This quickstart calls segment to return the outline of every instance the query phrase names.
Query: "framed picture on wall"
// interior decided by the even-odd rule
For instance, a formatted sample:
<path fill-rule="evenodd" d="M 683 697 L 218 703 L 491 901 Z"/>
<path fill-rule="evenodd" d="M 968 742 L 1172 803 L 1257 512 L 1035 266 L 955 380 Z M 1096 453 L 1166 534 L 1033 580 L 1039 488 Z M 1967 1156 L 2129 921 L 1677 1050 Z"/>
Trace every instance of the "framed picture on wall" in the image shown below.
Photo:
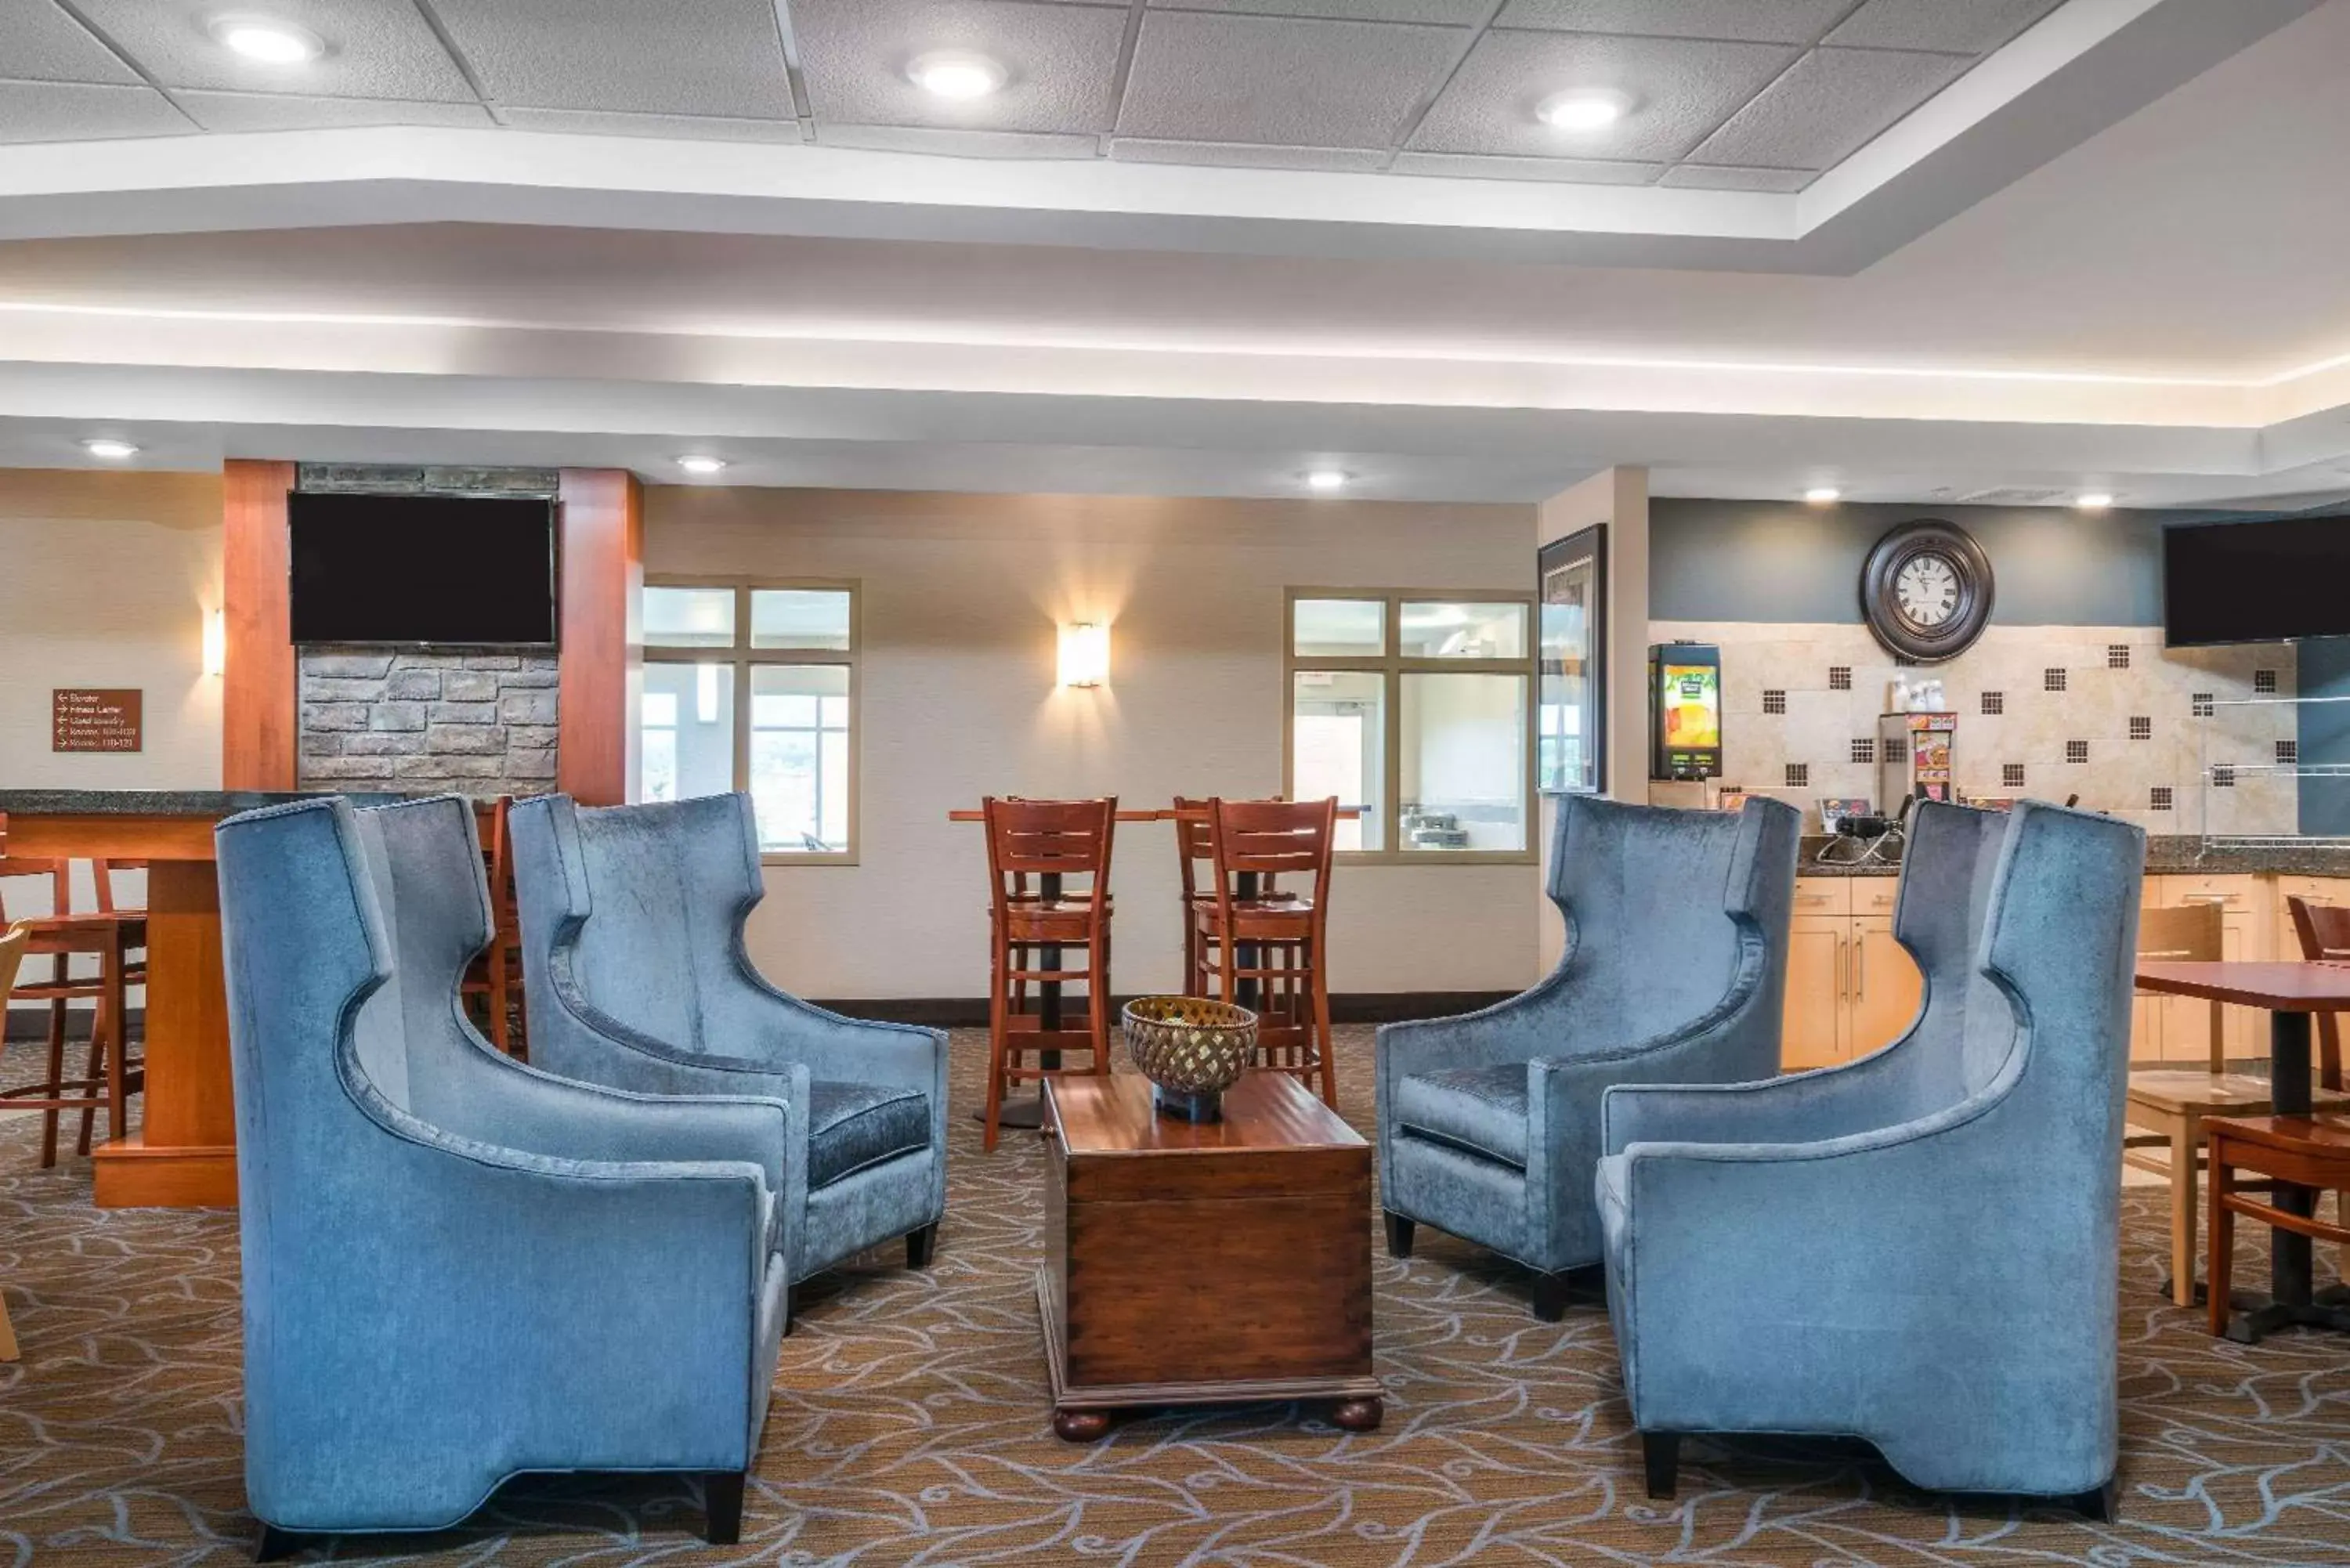
<path fill-rule="evenodd" d="M 1540 789 L 1546 794 L 1600 793 L 1606 789 L 1606 524 L 1596 524 L 1544 546 L 1539 553 L 1539 645 L 1537 714 L 1537 777 Z"/>

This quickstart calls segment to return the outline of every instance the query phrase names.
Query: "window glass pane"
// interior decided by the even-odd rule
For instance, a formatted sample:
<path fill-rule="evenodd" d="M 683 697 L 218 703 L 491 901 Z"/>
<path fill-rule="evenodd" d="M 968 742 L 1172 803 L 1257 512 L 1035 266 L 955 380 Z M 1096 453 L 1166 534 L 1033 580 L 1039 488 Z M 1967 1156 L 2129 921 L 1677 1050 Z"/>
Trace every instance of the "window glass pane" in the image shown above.
<path fill-rule="evenodd" d="M 1423 601 L 1404 603 L 1400 614 L 1401 653 L 1408 658 L 1517 659 L 1525 657 L 1527 608 L 1523 604 Z"/>
<path fill-rule="evenodd" d="M 731 647 L 734 641 L 735 591 L 730 587 L 688 587 L 649 586 L 643 591 L 643 633 L 646 647 Z"/>
<path fill-rule="evenodd" d="M 846 590 L 758 590 L 752 592 L 752 646 L 758 648 L 847 650 L 850 647 L 850 594 Z"/>
<path fill-rule="evenodd" d="M 648 662 L 644 667 L 644 691 L 639 711 L 640 752 L 639 800 L 665 801 L 725 793 L 733 789 L 733 670 L 730 664 Z"/>
<path fill-rule="evenodd" d="M 1399 845 L 1411 850 L 1521 851 L 1528 846 L 1524 741 L 1528 682 L 1523 676 L 1491 674 L 1405 673 L 1401 678 Z"/>
<path fill-rule="evenodd" d="M 838 852 L 849 849 L 849 670 L 837 665 L 761 665 L 751 668 L 753 722 L 749 777 L 763 850 L 768 853 Z"/>
<path fill-rule="evenodd" d="M 1296 655 L 1326 657 L 1380 657 L 1385 651 L 1385 603 L 1378 600 L 1300 599 L 1294 601 L 1294 649 Z"/>
<path fill-rule="evenodd" d="M 1335 796 L 1341 806 L 1360 808 L 1361 817 L 1336 823 L 1334 847 L 1344 850 L 1380 848 L 1386 815 L 1380 784 L 1384 763 L 1385 676 L 1376 671 L 1296 671 L 1293 681 L 1293 797 L 1306 800 Z"/>

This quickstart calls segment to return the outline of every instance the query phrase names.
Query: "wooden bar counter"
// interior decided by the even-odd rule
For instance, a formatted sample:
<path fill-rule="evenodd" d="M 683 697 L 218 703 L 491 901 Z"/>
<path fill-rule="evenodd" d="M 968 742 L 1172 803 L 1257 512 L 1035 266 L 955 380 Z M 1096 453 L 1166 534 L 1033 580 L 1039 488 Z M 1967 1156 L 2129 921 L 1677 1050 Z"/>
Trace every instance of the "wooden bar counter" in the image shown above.
<path fill-rule="evenodd" d="M 148 860 L 144 1110 L 141 1129 L 124 1140 L 104 1144 L 92 1154 L 95 1199 L 99 1207 L 234 1207 L 236 1200 L 234 1111 L 213 828 L 219 820 L 244 810 L 307 797 L 290 793 L 199 791 L 0 790 L 0 843 L 11 856 Z"/>

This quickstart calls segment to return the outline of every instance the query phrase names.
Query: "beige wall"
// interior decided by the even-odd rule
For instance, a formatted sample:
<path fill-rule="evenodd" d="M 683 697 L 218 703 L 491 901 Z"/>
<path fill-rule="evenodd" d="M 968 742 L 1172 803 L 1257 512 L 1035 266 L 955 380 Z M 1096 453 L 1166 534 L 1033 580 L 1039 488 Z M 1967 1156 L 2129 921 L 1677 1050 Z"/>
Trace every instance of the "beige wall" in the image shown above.
<path fill-rule="evenodd" d="M 1532 507 L 937 494 L 658 487 L 647 490 L 647 572 L 850 578 L 862 582 L 861 858 L 856 867 L 771 867 L 750 943 L 767 972 L 801 992 L 828 997 L 977 996 L 985 992 L 984 858 L 977 826 L 947 823 L 949 809 L 976 805 L 981 794 L 1076 794 L 1111 792 L 1136 805 L 1161 805 L 1173 794 L 1271 794 L 1282 787 L 1284 589 L 1290 586 L 1458 588 L 1523 588 L 1533 577 Z M 1342 992 L 1515 988 L 1534 978 L 1535 933 L 1523 867 L 1343 867 L 1333 889 L 1333 985 Z M 1122 992 L 1176 984 L 1180 950 L 1171 830 L 1161 825 L 1128 825 L 1117 846 L 1117 983 Z M 1055 687 L 1055 626 L 1066 619 L 1112 623 L 1112 680 L 1097 691 Z"/>
<path fill-rule="evenodd" d="M 6 787 L 217 788 L 221 775 L 220 681 L 202 672 L 203 616 L 221 603 L 221 490 L 217 475 L 0 469 L 0 784 Z M 57 753 L 50 749 L 51 691 L 59 686 L 138 689 L 142 691 L 143 751 L 125 753 Z M 0 891 L 12 919 L 47 912 L 45 885 L 11 879 Z M 118 886 L 126 898 L 140 896 L 135 875 Z M 90 891 L 79 886 L 76 901 L 86 906 Z"/>

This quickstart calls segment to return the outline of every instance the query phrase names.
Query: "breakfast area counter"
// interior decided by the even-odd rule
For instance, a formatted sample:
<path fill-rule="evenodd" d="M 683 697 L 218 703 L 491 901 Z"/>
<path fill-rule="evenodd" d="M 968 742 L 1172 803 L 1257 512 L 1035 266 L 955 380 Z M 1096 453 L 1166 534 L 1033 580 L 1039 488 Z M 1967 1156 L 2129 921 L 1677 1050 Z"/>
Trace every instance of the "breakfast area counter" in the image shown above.
<path fill-rule="evenodd" d="M 2350 844 L 2328 840 L 2276 840 L 2265 843 L 2210 845 L 2199 835 L 2149 836 L 2147 864 L 2147 875 L 2220 875 L 2334 877 L 2350 878 Z M 1824 849 L 1839 856 L 1857 853 L 1862 841 L 1807 834 L 1803 842 L 1798 868 L 1800 877 L 1894 877 L 1900 871 L 1898 859 L 1848 860 L 1821 858 Z"/>

